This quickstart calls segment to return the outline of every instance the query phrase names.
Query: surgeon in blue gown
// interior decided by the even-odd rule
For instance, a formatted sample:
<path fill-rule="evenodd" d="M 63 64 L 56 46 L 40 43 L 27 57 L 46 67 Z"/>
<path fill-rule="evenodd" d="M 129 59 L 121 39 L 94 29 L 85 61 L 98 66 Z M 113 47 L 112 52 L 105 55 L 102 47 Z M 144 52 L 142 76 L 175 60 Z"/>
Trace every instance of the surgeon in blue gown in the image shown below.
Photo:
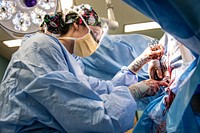
<path fill-rule="evenodd" d="M 159 59 L 163 53 L 163 47 L 157 45 L 157 49 L 148 48 L 136 59 L 127 67 L 125 66 L 114 76 L 112 80 L 107 81 L 85 75 L 75 58 L 76 56 L 86 57 L 94 53 L 99 46 L 103 31 L 102 24 L 97 14 L 90 5 L 82 4 L 73 8 L 66 12 L 58 12 L 53 15 L 46 15 L 41 26 L 44 33 L 39 32 L 31 35 L 27 35 L 23 38 L 22 43 L 18 51 L 14 53 L 2 80 L 0 88 L 0 133 L 28 132 L 49 132 L 47 133 L 56 132 L 68 133 L 87 132 L 124 132 L 132 128 L 136 106 L 135 99 L 155 95 L 158 90 L 159 86 L 167 85 L 167 83 L 150 79 L 143 81 L 137 83 L 137 73 L 143 65 L 153 59 Z"/>

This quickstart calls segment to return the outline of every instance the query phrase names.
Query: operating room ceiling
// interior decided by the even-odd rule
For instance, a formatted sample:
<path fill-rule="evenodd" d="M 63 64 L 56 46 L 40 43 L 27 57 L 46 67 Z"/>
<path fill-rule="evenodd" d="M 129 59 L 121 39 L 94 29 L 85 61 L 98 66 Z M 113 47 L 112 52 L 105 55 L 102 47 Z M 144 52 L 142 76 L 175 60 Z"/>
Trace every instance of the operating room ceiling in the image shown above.
<path fill-rule="evenodd" d="M 121 0 L 112 0 L 113 7 L 114 11 L 115 19 L 119 24 L 119 26 L 117 29 L 113 30 L 109 30 L 109 34 L 125 34 L 124 31 L 123 33 L 124 25 L 126 24 L 139 23 L 144 22 L 148 22 L 152 21 L 152 20 L 148 18 L 141 13 L 131 7 L 125 3 Z M 0 55 L 8 59 L 9 60 L 14 52 L 19 48 L 17 47 L 9 48 L 2 43 L 5 40 L 9 40 L 14 38 L 12 37 L 0 27 Z M 107 13 L 106 1 L 104 0 L 75 0 L 75 4 L 77 4 L 86 3 L 91 5 L 101 17 L 108 18 Z M 143 34 L 149 36 L 159 39 L 161 38 L 164 32 L 160 29 L 153 29 L 155 30 L 150 30 L 142 31 L 127 33 L 126 34 Z"/>

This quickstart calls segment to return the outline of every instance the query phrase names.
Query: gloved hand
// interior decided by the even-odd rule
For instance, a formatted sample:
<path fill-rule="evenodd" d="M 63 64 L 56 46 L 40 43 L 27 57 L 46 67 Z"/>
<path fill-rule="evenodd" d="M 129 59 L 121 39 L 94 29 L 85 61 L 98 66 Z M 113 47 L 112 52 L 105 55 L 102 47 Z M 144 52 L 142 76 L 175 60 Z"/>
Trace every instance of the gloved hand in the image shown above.
<path fill-rule="evenodd" d="M 147 47 L 144 52 L 131 63 L 128 67 L 131 72 L 136 73 L 141 69 L 143 65 L 144 65 L 148 62 L 153 59 L 160 59 L 164 53 L 164 47 L 162 45 L 158 44 L 153 47 Z"/>
<path fill-rule="evenodd" d="M 160 60 L 151 60 L 148 64 L 148 70 L 149 78 L 152 79 L 158 80 L 162 80 L 164 77 L 169 76 L 167 69 L 165 57 L 164 59 L 164 55 Z"/>
<path fill-rule="evenodd" d="M 164 81 L 158 81 L 151 79 L 147 79 L 149 80 L 145 80 L 129 86 L 128 88 L 134 99 L 139 99 L 144 97 L 151 96 L 155 95 L 158 91 L 160 86 L 168 86 L 168 83 Z"/>
<path fill-rule="evenodd" d="M 158 80 L 162 80 L 163 76 L 163 71 L 162 73 L 161 65 L 159 60 L 151 60 L 148 64 L 148 70 L 149 78 L 152 79 Z"/>

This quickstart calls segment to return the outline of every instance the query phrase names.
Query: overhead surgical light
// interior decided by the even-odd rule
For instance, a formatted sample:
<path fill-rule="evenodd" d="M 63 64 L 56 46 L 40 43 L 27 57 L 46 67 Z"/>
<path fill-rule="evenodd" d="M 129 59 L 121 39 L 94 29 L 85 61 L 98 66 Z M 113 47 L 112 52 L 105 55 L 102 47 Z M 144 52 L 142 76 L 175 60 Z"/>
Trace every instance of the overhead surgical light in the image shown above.
<path fill-rule="evenodd" d="M 155 22 L 145 22 L 147 23 L 143 23 L 129 24 L 124 26 L 124 31 L 125 33 L 128 32 L 140 31 L 145 30 L 156 29 L 161 28 L 159 24 Z"/>
<path fill-rule="evenodd" d="M 106 22 L 109 28 L 109 29 L 114 30 L 119 27 L 119 25 L 117 21 L 115 19 L 113 7 L 111 0 L 104 0 L 106 1 L 107 9 L 108 18 L 101 18 L 102 21 Z"/>
<path fill-rule="evenodd" d="M 15 47 L 20 46 L 21 42 L 21 38 L 24 34 L 37 32 L 39 30 L 39 26 L 42 22 L 43 21 L 43 17 L 48 13 L 52 13 L 56 11 L 62 11 L 60 10 L 62 7 L 62 10 L 70 8 L 73 4 L 73 0 L 14 0 L 16 1 L 10 0 L 0 0 L 0 26 L 8 33 L 14 38 L 19 38 L 17 39 L 4 41 L 3 43 L 8 47 Z"/>
<path fill-rule="evenodd" d="M 39 26 L 42 21 L 43 18 L 46 13 L 51 13 L 55 11 L 57 4 L 57 0 L 12 0 L 0 0 L 0 24 L 9 34 L 12 33 L 18 33 L 20 34 L 31 33 L 35 32 L 39 30 Z M 15 38 L 14 34 L 11 35 Z"/>

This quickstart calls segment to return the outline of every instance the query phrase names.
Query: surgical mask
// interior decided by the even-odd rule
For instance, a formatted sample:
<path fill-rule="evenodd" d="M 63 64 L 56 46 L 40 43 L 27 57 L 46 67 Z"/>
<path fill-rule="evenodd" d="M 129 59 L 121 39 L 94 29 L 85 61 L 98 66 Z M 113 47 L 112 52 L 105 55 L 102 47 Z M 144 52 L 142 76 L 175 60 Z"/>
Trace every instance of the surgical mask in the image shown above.
<path fill-rule="evenodd" d="M 60 39 L 70 39 L 75 41 L 74 48 L 74 49 L 73 53 L 78 56 L 82 57 L 86 57 L 89 56 L 95 52 L 99 46 L 99 45 L 94 39 L 90 33 L 91 31 L 89 27 L 85 21 L 82 17 L 83 16 L 79 15 L 88 29 L 88 33 L 82 37 L 81 38 L 65 37 L 60 37 Z"/>
<path fill-rule="evenodd" d="M 93 38 L 90 33 L 87 33 L 85 36 L 79 39 L 75 40 L 74 50 L 74 54 L 78 56 L 85 57 L 89 56 L 95 52 L 99 46 L 95 40 Z"/>
<path fill-rule="evenodd" d="M 66 37 L 59 37 L 59 39 L 69 39 L 74 40 L 75 44 L 74 43 L 74 48 L 73 53 L 78 56 L 82 57 L 86 57 L 89 56 L 95 52 L 99 46 L 99 44 L 95 41 L 90 33 L 90 28 L 89 31 L 87 34 L 80 38 Z"/>

